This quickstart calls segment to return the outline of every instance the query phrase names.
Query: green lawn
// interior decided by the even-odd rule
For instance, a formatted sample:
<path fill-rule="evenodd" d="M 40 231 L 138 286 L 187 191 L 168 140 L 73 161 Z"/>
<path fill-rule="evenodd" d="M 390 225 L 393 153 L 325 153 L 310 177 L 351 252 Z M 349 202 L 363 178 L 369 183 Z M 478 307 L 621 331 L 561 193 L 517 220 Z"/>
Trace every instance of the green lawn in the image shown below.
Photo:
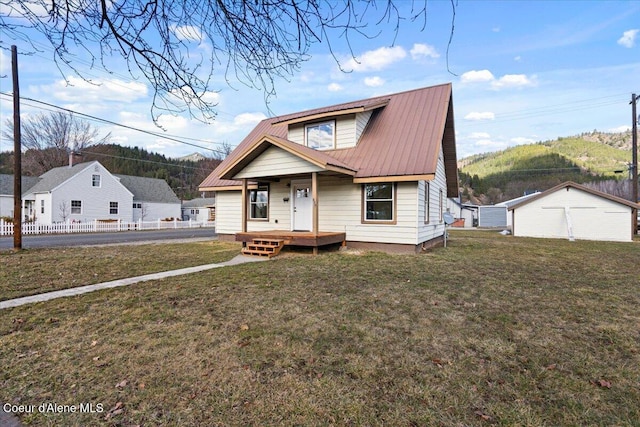
<path fill-rule="evenodd" d="M 514 238 L 493 232 L 452 231 L 448 246 L 423 255 L 394 255 L 366 252 L 332 252 L 314 256 L 289 252 L 268 262 L 246 264 L 0 311 L 0 403 L 36 405 L 46 402 L 67 405 L 93 404 L 104 411 L 94 413 L 22 414 L 22 423 L 36 425 L 204 425 L 396 425 L 477 426 L 640 425 L 640 397 L 640 242 L 624 244 Z M 169 264 L 163 245 L 148 246 L 160 265 Z M 40 260 L 40 250 L 21 254 L 27 266 Z M 3 265 L 2 273 L 11 278 L 22 269 Z M 46 271 L 55 276 L 58 264 L 53 257 Z M 115 254 L 109 265 L 121 265 L 121 255 Z"/>

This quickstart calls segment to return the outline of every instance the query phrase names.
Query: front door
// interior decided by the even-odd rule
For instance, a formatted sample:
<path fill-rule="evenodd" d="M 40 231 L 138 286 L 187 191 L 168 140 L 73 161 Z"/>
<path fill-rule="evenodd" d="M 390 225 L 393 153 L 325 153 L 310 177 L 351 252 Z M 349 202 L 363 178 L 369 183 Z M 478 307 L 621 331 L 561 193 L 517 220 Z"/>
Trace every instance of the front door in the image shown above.
<path fill-rule="evenodd" d="M 292 183 L 293 215 L 292 227 L 294 231 L 311 231 L 312 218 L 313 202 L 312 198 L 311 185 L 309 181 Z"/>

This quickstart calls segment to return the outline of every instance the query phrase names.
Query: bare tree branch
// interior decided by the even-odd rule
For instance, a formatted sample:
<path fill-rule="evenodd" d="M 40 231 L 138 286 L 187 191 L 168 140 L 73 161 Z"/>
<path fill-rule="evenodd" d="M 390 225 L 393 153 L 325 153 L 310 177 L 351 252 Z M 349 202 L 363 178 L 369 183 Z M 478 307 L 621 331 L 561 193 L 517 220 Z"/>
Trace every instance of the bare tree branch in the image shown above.
<path fill-rule="evenodd" d="M 403 21 L 421 19 L 426 27 L 427 0 L 415 0 L 420 6 L 412 5 L 405 17 L 399 4 L 405 0 L 131 0 L 124 1 L 94 0 L 0 0 L 0 31 L 10 38 L 30 43 L 34 52 L 42 52 L 47 49 L 30 40 L 33 30 L 45 36 L 53 50 L 53 59 L 64 76 L 70 72 L 90 81 L 78 63 L 86 59 L 92 67 L 97 63 L 112 72 L 120 68 L 112 60 L 123 59 L 131 77 L 148 81 L 153 88 L 152 116 L 155 121 L 164 112 L 188 112 L 194 117 L 207 121 L 214 119 L 216 104 L 210 101 L 209 93 L 220 89 L 214 78 L 224 76 L 227 84 L 232 85 L 236 81 L 263 91 L 266 103 L 276 93 L 276 81 L 293 76 L 310 57 L 310 49 L 314 44 L 324 43 L 339 65 L 338 52 L 344 51 L 342 44 L 353 55 L 351 37 L 377 38 L 387 26 L 392 28 L 392 44 Z M 455 15 L 456 0 L 451 0 Z"/>

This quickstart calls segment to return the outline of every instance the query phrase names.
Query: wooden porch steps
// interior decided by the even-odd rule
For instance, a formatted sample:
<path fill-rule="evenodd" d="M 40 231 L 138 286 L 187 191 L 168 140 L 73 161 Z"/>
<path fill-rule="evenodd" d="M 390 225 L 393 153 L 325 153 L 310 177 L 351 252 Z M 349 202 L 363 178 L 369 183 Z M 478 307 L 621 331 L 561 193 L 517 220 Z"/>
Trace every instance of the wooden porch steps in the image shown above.
<path fill-rule="evenodd" d="M 247 246 L 242 249 L 242 254 L 249 256 L 258 256 L 263 257 L 265 256 L 270 258 L 278 255 L 284 246 L 285 241 L 282 239 L 254 238 L 251 243 L 247 243 Z"/>

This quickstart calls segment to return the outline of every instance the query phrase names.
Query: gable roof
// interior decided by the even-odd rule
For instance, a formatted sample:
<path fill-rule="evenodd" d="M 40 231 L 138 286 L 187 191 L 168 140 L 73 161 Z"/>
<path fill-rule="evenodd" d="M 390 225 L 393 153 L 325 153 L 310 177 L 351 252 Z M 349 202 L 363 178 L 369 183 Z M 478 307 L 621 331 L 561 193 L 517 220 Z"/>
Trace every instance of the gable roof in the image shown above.
<path fill-rule="evenodd" d="M 182 208 L 196 208 L 215 207 L 215 197 L 210 198 L 197 198 L 189 200 L 182 201 Z"/>
<path fill-rule="evenodd" d="M 0 195 L 13 196 L 14 192 L 14 175 L 10 174 L 0 174 Z M 23 193 L 27 191 L 32 187 L 39 181 L 39 177 L 23 176 L 21 178 L 21 187 Z"/>
<path fill-rule="evenodd" d="M 29 193 L 49 192 L 77 174 L 95 163 L 99 163 L 97 161 L 80 163 L 79 163 L 71 167 L 67 166 L 56 167 L 39 176 L 39 181 L 27 191 L 23 191 L 23 195 Z"/>
<path fill-rule="evenodd" d="M 161 179 L 114 174 L 115 177 L 119 178 L 121 184 L 125 186 L 133 195 L 133 200 L 141 202 L 166 203 L 180 203 L 180 199 L 176 195 L 165 180 Z"/>
<path fill-rule="evenodd" d="M 349 175 L 355 175 L 355 170 L 326 152 L 313 149 L 276 136 L 264 135 L 246 148 L 246 152 L 241 154 L 232 162 L 225 166 L 219 173 L 221 177 L 228 179 L 232 177 L 271 146 L 275 146 L 299 157 L 312 164 L 328 171 L 334 171 L 343 173 Z"/>
<path fill-rule="evenodd" d="M 632 202 L 628 200 L 605 193 L 599 191 L 576 183 L 571 181 L 567 181 L 556 186 L 541 193 L 537 193 L 528 198 L 510 206 L 507 210 L 513 210 L 517 208 L 533 202 L 559 190 L 566 188 L 573 188 L 623 205 L 628 206 L 634 209 L 639 209 L 640 205 Z"/>
<path fill-rule="evenodd" d="M 458 186 L 451 83 L 315 109 L 267 119 L 259 123 L 228 157 L 199 185 L 202 191 L 232 188 L 239 186 L 241 182 L 230 179 L 241 165 L 245 165 L 257 156 L 264 148 L 264 141 L 289 149 L 293 152 L 294 147 L 298 156 L 355 172 L 353 182 L 399 181 L 411 181 L 435 177 L 440 149 L 443 149 L 447 181 L 447 194 L 451 197 L 458 197 Z M 352 148 L 316 151 L 287 140 L 289 124 L 325 117 L 352 114 L 355 110 L 374 111 L 356 146 Z"/>

